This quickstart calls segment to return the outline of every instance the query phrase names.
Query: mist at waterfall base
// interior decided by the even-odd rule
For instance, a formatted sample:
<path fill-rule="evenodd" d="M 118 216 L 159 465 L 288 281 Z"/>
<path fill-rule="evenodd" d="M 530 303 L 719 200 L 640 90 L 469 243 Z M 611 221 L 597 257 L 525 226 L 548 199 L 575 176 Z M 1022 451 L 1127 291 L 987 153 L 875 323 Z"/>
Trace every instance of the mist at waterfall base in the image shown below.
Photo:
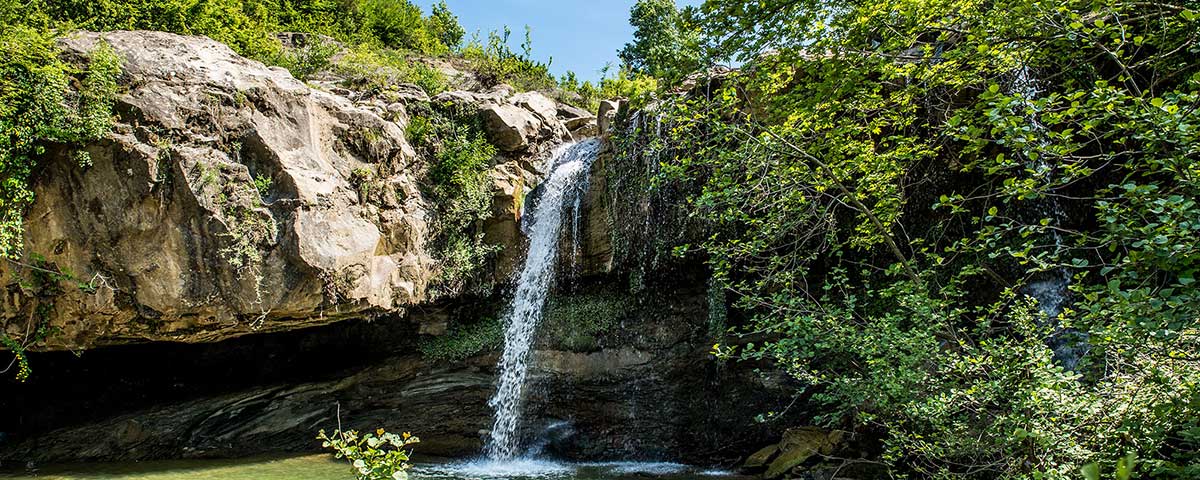
<path fill-rule="evenodd" d="M 466 462 L 448 464 L 424 470 L 426 474 L 444 473 L 451 478 L 590 478 L 579 474 L 589 472 L 597 478 L 611 478 L 622 474 L 661 475 L 697 472 L 675 463 L 630 462 L 571 464 L 540 458 L 547 439 L 526 445 L 522 434 L 524 397 L 533 342 L 548 295 L 555 285 L 555 270 L 558 263 L 560 239 L 565 225 L 570 225 L 574 238 L 578 236 L 578 218 L 581 200 L 587 189 L 588 174 L 602 147 L 598 140 L 591 139 L 559 147 L 549 162 L 551 169 L 545 181 L 538 187 L 535 201 L 525 202 L 528 207 L 522 219 L 522 227 L 529 238 L 528 253 L 515 278 L 515 293 L 504 314 L 504 348 L 497 369 L 497 390 L 489 402 L 496 416 L 481 458 Z M 578 247 L 567 254 L 578 255 Z M 547 438 L 551 428 L 540 435 Z M 570 211 L 570 224 L 565 220 Z"/>

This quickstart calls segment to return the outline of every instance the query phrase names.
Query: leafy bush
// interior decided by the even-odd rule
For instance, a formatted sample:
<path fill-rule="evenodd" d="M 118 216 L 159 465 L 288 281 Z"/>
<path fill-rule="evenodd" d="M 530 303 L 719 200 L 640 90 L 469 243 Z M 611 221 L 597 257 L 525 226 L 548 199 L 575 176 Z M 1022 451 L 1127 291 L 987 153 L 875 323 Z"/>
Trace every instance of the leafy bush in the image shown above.
<path fill-rule="evenodd" d="M 486 43 L 481 42 L 478 38 L 473 38 L 462 51 L 462 56 L 470 62 L 474 73 L 485 88 L 507 83 L 520 91 L 547 90 L 555 87 L 557 83 L 549 71 L 549 65 L 533 61 L 530 57 L 532 45 L 530 29 L 526 28 L 526 36 L 523 53 L 519 55 L 511 51 L 508 42 L 511 31 L 506 26 L 502 33 L 490 32 Z"/>
<path fill-rule="evenodd" d="M 660 191 L 689 190 L 686 208 L 710 227 L 684 251 L 703 254 L 749 321 L 735 328 L 745 336 L 734 354 L 748 360 L 772 360 L 797 378 L 819 424 L 880 434 L 884 460 L 901 474 L 933 478 L 1078 479 L 1081 466 L 1095 462 L 1107 473 L 1130 452 L 1166 477 L 1182 477 L 1200 458 L 1187 450 L 1200 406 L 1200 361 L 1191 353 L 1200 348 L 1200 256 L 1195 237 L 1200 181 L 1194 173 L 1200 136 L 1200 73 L 1195 2 L 1169 1 L 1150 13 L 1137 2 L 975 2 L 873 1 L 836 5 L 815 1 L 706 1 L 705 26 L 720 50 L 748 64 L 707 91 L 663 102 L 662 129 L 662 139 L 640 140 L 628 154 L 655 173 Z M 1062 302 L 1034 295 L 1043 282 L 1059 285 Z"/>
<path fill-rule="evenodd" d="M 473 109 L 452 105 L 435 106 L 425 115 L 415 115 L 409 125 L 408 135 L 431 162 L 427 172 L 432 184 L 432 197 L 438 205 L 433 246 L 436 258 L 440 260 L 439 274 L 432 290 L 435 296 L 462 292 L 470 285 L 478 291 L 488 290 L 489 283 L 480 278 L 488 261 L 499 248 L 483 241 L 481 222 L 490 216 L 492 195 L 488 172 L 497 151 L 485 138 L 478 114 Z"/>
<path fill-rule="evenodd" d="M 401 52 L 390 49 L 383 49 L 361 44 L 350 49 L 333 66 L 334 71 L 345 76 L 348 87 L 383 90 L 400 83 L 410 83 L 418 85 L 429 95 L 435 95 L 445 90 L 447 86 L 447 80 L 441 72 L 423 63 L 411 59 Z"/>
<path fill-rule="evenodd" d="M 638 74 L 622 67 L 613 78 L 606 75 L 601 81 L 599 98 L 625 98 L 629 99 L 631 109 L 638 109 L 647 105 L 656 95 L 660 89 L 660 83 L 657 77 L 644 74 Z"/>
<path fill-rule="evenodd" d="M 364 26 L 371 36 L 387 47 L 409 50 L 429 54 L 444 53 L 447 47 L 441 44 L 431 31 L 426 28 L 426 22 L 419 7 L 406 0 L 361 0 L 359 7 L 363 13 Z"/>
<path fill-rule="evenodd" d="M 465 34 L 463 27 L 459 24 L 458 19 L 450 10 L 444 1 L 440 1 L 433 5 L 428 21 L 432 35 L 440 41 L 440 43 L 451 50 L 457 50 L 461 43 Z"/>
<path fill-rule="evenodd" d="M 84 143 L 101 138 L 111 126 L 111 110 L 117 90 L 116 79 L 120 72 L 120 60 L 108 46 L 102 43 L 92 52 L 85 71 L 80 72 L 59 60 L 53 34 L 18 25 L 0 28 L 0 117 L 0 157 L 0 234 L 0 257 L 19 258 L 22 245 L 23 217 L 25 210 L 34 200 L 29 184 L 36 162 L 49 144 L 59 144 L 79 149 Z M 84 151 L 75 156 L 85 166 L 90 163 Z M 75 81 L 80 88 L 76 91 L 70 87 Z"/>
<path fill-rule="evenodd" d="M 305 80 L 315 74 L 331 67 L 331 60 L 342 48 L 335 42 L 318 41 L 293 49 L 282 49 L 266 63 L 286 68 L 296 79 Z"/>
<path fill-rule="evenodd" d="M 335 430 L 330 436 L 323 430 L 319 431 L 317 439 L 322 441 L 322 446 L 334 451 L 335 458 L 345 459 L 354 467 L 357 480 L 406 480 L 408 476 L 407 472 L 412 466 L 408 464 L 410 452 L 404 448 L 421 441 L 407 432 L 400 435 L 389 433 L 379 428 L 376 432 L 361 435 L 355 430 L 345 431 Z"/>
<path fill-rule="evenodd" d="M 501 347 L 503 343 L 503 324 L 495 318 L 487 318 L 468 325 L 459 325 L 445 335 L 422 339 L 418 349 L 425 357 L 437 361 L 461 361 L 480 353 Z"/>

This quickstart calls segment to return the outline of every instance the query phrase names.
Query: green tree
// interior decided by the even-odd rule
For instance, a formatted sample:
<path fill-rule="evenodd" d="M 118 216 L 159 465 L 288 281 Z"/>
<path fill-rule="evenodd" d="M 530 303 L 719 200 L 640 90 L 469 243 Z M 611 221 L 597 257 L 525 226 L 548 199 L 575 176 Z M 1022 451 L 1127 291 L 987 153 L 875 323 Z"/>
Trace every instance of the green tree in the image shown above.
<path fill-rule="evenodd" d="M 420 7 L 407 0 L 362 0 L 360 7 L 363 13 L 365 26 L 372 36 L 388 47 L 405 49 L 423 53 L 437 53 L 441 45 L 428 29 Z"/>
<path fill-rule="evenodd" d="M 704 33 L 721 57 L 746 62 L 744 70 L 660 107 L 662 138 L 625 138 L 628 165 L 655 165 L 657 192 L 687 191 L 687 217 L 705 219 L 708 229 L 679 251 L 702 253 L 750 321 L 741 327 L 752 337 L 717 347 L 717 354 L 775 361 L 800 381 L 822 424 L 882 433 L 884 460 L 898 469 L 938 478 L 1078 478 L 1079 466 L 1096 461 L 1107 471 L 1130 451 L 1161 475 L 1185 478 L 1198 458 L 1178 453 L 1195 444 L 1200 392 L 1200 314 L 1200 289 L 1194 284 L 1200 253 L 1193 239 L 1200 181 L 1195 169 L 1200 154 L 1200 71 L 1196 5 L 1185 0 L 1146 5 L 1118 0 L 1095 2 L 870 0 L 858 2 L 711 0 L 702 7 Z M 1034 294 L 1048 283 L 1061 289 L 1062 301 Z"/>
<path fill-rule="evenodd" d="M 454 15 L 444 1 L 440 1 L 433 6 L 429 19 L 430 29 L 435 37 L 444 45 L 452 50 L 457 50 L 462 43 L 465 31 L 458 21 L 458 17 Z"/>
<path fill-rule="evenodd" d="M 618 54 L 622 61 L 633 71 L 671 80 L 677 80 L 697 70 L 701 65 L 700 34 L 695 16 L 695 9 L 690 7 L 681 10 L 676 7 L 674 0 L 639 0 L 630 11 L 630 23 L 635 29 L 633 41 L 626 44 Z"/>

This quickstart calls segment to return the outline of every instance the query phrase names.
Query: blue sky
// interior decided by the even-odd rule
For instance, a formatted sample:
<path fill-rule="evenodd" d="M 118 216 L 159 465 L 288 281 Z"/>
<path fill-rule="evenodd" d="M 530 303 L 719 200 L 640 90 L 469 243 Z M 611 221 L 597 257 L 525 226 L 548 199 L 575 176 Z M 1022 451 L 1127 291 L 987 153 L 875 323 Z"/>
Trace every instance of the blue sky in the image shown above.
<path fill-rule="evenodd" d="M 632 38 L 632 28 L 628 23 L 629 10 L 636 0 L 446 0 L 447 5 L 457 15 L 469 38 L 476 30 L 484 40 L 490 30 L 502 30 L 506 24 L 512 29 L 510 43 L 517 52 L 524 37 L 524 28 L 526 24 L 532 28 L 533 56 L 543 62 L 553 58 L 551 70 L 557 77 L 569 70 L 575 71 L 581 80 L 597 80 L 600 76 L 599 70 L 607 63 L 618 64 L 617 51 Z M 427 13 L 436 0 L 415 0 Z M 678 0 L 679 5 L 698 5 L 702 0 Z"/>

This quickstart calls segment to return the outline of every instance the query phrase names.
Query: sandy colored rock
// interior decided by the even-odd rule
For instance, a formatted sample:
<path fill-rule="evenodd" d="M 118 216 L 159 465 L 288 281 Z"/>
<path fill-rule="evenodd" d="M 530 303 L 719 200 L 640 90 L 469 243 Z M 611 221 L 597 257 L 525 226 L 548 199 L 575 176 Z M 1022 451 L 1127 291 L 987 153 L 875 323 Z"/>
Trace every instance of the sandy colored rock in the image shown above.
<path fill-rule="evenodd" d="M 395 311 L 424 300 L 433 265 L 426 254 L 428 205 L 410 174 L 417 159 L 400 126 L 339 96 L 309 88 L 285 71 L 242 58 L 226 46 L 206 38 L 140 31 L 72 34 L 60 42 L 67 60 L 80 63 L 103 38 L 123 60 L 122 91 L 117 100 L 115 128 L 107 137 L 86 147 L 94 165 L 82 170 L 67 149 L 52 149 L 46 156 L 26 225 L 26 264 L 71 272 L 90 288 L 67 288 L 55 298 L 46 322 L 61 331 L 39 349 L 71 349 L 141 340 L 207 342 L 250 333 L 322 324 L 375 311 Z M 6 289 L 3 314 L 8 328 L 19 332 L 37 302 L 18 289 Z M 352 177 L 355 171 L 370 172 L 368 183 L 411 193 L 399 199 L 358 198 L 363 190 Z M 28 268 L 5 264 L 4 279 L 31 274 Z M 270 183 L 261 190 L 255 186 L 256 178 Z"/>
<path fill-rule="evenodd" d="M 488 135 L 490 141 L 502 150 L 510 152 L 526 148 L 536 135 L 542 123 L 529 111 L 515 105 L 504 104 L 502 105 L 488 105 L 482 108 L 481 112 Z"/>

